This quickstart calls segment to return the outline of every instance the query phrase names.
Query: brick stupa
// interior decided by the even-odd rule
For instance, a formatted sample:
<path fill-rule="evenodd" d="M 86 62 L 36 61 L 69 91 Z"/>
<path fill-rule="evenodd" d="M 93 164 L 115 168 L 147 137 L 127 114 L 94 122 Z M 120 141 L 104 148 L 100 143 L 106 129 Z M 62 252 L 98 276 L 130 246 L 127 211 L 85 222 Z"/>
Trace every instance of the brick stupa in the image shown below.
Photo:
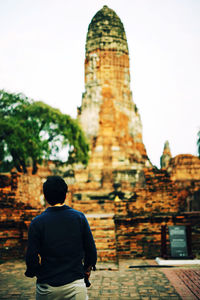
<path fill-rule="evenodd" d="M 89 26 L 86 41 L 85 76 L 85 92 L 82 99 L 82 104 L 79 110 L 79 118 L 81 125 L 89 140 L 91 151 L 89 165 L 87 169 L 89 177 L 85 174 L 84 179 L 96 182 L 101 182 L 104 188 L 116 183 L 118 184 L 126 178 L 129 181 L 134 182 L 138 180 L 140 169 L 152 166 L 147 156 L 145 147 L 142 140 L 142 126 L 139 113 L 135 104 L 132 98 L 132 93 L 130 89 L 130 79 L 129 56 L 128 46 L 124 27 L 120 19 L 114 11 L 105 5 L 93 18 Z"/>

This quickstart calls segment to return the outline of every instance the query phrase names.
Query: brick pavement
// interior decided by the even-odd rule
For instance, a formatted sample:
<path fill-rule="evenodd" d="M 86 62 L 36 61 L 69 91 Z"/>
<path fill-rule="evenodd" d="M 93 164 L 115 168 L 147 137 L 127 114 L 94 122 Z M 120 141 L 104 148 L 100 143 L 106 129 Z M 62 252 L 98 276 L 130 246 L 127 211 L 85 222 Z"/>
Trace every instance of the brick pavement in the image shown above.
<path fill-rule="evenodd" d="M 184 299 L 195 300 L 200 299 L 200 269 L 190 269 L 183 267 L 185 268 L 172 270 L 168 269 L 164 269 L 163 271 L 164 273 L 172 283 L 178 293 L 181 295 L 182 299 Z"/>
<path fill-rule="evenodd" d="M 97 265 L 97 271 L 93 272 L 90 279 L 92 286 L 88 289 L 89 299 L 105 299 L 109 300 L 118 299 L 122 300 L 131 299 L 137 300 L 141 299 L 145 300 L 150 299 L 154 300 L 161 299 L 189 299 L 193 300 L 199 298 L 191 298 L 191 294 L 187 294 L 188 287 L 183 283 L 181 292 L 179 289 L 180 294 L 184 297 L 182 297 L 178 294 L 178 290 L 171 281 L 173 281 L 173 276 L 168 276 L 170 271 L 172 275 L 174 274 L 183 282 L 183 277 L 187 275 L 187 270 L 196 274 L 199 276 L 200 268 L 195 268 L 181 269 L 180 267 L 167 269 L 144 267 L 129 268 L 130 265 L 134 266 L 148 265 L 151 261 L 139 260 L 126 260 L 124 261 L 120 261 L 118 269 L 115 265 L 101 264 Z M 36 280 L 24 277 L 24 272 L 25 266 L 23 261 L 18 260 L 4 263 L 0 265 L 0 299 L 15 300 L 35 300 L 35 281 Z M 195 277 L 197 283 L 199 284 L 197 276 Z"/>

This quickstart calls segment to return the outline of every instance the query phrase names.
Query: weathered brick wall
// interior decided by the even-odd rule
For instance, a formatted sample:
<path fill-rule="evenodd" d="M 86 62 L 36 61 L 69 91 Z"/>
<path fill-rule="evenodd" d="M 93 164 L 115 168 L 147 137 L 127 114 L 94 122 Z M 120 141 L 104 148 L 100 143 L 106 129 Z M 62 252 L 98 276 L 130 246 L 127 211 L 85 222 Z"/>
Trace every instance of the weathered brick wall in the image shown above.
<path fill-rule="evenodd" d="M 166 225 L 190 225 L 192 230 L 192 250 L 195 255 L 200 255 L 200 211 L 189 212 L 189 208 L 187 202 L 188 196 L 193 194 L 200 189 L 200 180 L 191 180 L 174 181 L 166 170 L 144 169 L 143 172 L 143 179 L 133 190 L 129 195 L 129 197 L 122 195 L 121 200 L 119 196 L 115 202 L 115 214 L 116 234 L 117 252 L 120 257 L 154 257 L 160 255 L 161 245 L 161 226 Z"/>
<path fill-rule="evenodd" d="M 8 208 L 0 209 L 0 255 L 1 259 L 8 259 L 13 258 L 24 257 L 27 240 L 28 227 L 31 221 L 36 215 L 41 212 L 35 209 L 30 209 L 23 208 L 19 209 L 12 207 L 14 208 Z"/>
<path fill-rule="evenodd" d="M 192 233 L 192 252 L 194 256 L 200 256 L 200 212 L 198 213 L 169 214 L 165 215 L 153 214 L 150 215 L 146 214 L 142 216 L 124 217 L 119 217 L 115 216 L 116 231 L 116 235 L 117 253 L 119 258 L 135 258 L 133 257 L 153 258 L 157 257 L 161 255 L 161 226 L 166 225 L 166 226 L 175 225 L 190 225 Z M 169 247 L 169 235 L 167 235 L 168 254 L 170 254 Z"/>
<path fill-rule="evenodd" d="M 169 175 L 166 171 L 154 169 L 144 169 L 141 176 L 142 178 L 135 187 L 129 188 L 129 194 L 126 189 L 122 187 L 121 191 L 123 191 L 121 199 L 119 198 L 115 206 L 115 214 L 121 216 L 127 215 L 132 216 L 138 215 L 145 213 L 158 213 L 175 212 L 179 211 L 179 203 L 177 199 L 179 192 L 179 190 L 174 181 L 172 181 Z"/>
<path fill-rule="evenodd" d="M 49 174 L 49 170 L 41 168 L 37 175 L 32 175 L 30 171 L 26 174 L 21 174 L 14 172 L 6 174 L 0 174 L 0 247 L 1 259 L 7 259 L 15 257 L 23 257 L 27 241 L 27 237 L 28 227 L 31 220 L 44 209 L 41 200 L 41 196 L 43 179 Z"/>
<path fill-rule="evenodd" d="M 152 257 L 159 255 L 161 239 L 160 241 L 161 226 L 165 225 L 182 224 L 188 224 L 192 226 L 193 248 L 194 254 L 198 253 L 200 237 L 199 234 L 200 215 L 197 211 L 187 215 L 185 211 L 189 211 L 191 207 L 187 202 L 193 194 L 199 191 L 200 187 L 200 180 L 190 178 L 187 180 L 173 180 L 167 170 L 148 169 L 141 170 L 138 182 L 132 186 L 128 179 L 121 182 L 114 190 L 111 182 L 109 189 L 105 189 L 96 182 L 84 182 L 70 185 L 67 199 L 67 203 L 73 207 L 87 214 L 115 214 L 115 220 L 116 248 L 119 257 L 133 257 L 137 256 Z M 41 169 L 37 175 L 12 173 L 0 175 L 0 222 L 1 232 L 0 236 L 1 250 L 2 257 L 10 257 L 24 255 L 24 250 L 26 243 L 28 226 L 32 218 L 44 209 L 41 203 L 42 184 L 49 171 Z M 113 259 L 113 253 L 107 253 L 106 260 Z M 102 254 L 106 250 L 100 249 Z M 106 239 L 109 239 L 109 230 Z M 97 227 L 94 231 L 98 231 Z"/>
<path fill-rule="evenodd" d="M 42 178 L 37 175 L 27 174 L 23 174 L 19 176 L 18 177 L 18 187 L 16 193 L 16 198 L 15 198 L 17 202 L 22 202 L 28 206 L 30 207 L 37 208 L 42 208 L 44 204 L 44 200 L 42 190 Z"/>
<path fill-rule="evenodd" d="M 181 154 L 171 159 L 167 169 L 171 176 L 172 180 L 180 181 L 187 180 L 191 180 L 195 181 L 196 180 L 200 180 L 200 171 L 199 173 L 200 167 L 200 159 L 196 156 L 189 154 Z"/>

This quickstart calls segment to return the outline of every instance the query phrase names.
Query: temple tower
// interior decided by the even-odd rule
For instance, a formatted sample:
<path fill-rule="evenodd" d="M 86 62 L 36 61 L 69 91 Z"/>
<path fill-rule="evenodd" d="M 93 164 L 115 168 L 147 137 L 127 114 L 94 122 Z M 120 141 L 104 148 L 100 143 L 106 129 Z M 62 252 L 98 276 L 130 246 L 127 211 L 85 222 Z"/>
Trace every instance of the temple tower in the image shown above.
<path fill-rule="evenodd" d="M 124 27 L 120 19 L 114 11 L 105 5 L 93 18 L 89 26 L 86 41 L 85 76 L 85 91 L 82 98 L 82 104 L 79 110 L 79 119 L 83 129 L 90 142 L 91 155 L 89 165 L 89 172 L 90 180 L 106 182 L 112 179 L 117 182 L 124 178 L 126 171 L 135 176 L 134 181 L 137 179 L 137 171 L 143 168 L 151 165 L 147 156 L 145 148 L 142 139 L 142 126 L 139 113 L 136 106 L 133 101 L 130 86 L 129 51 Z"/>
<path fill-rule="evenodd" d="M 160 158 L 160 162 L 161 168 L 167 168 L 169 164 L 172 157 L 170 149 L 169 143 L 167 140 L 164 145 L 164 147 L 162 155 Z"/>

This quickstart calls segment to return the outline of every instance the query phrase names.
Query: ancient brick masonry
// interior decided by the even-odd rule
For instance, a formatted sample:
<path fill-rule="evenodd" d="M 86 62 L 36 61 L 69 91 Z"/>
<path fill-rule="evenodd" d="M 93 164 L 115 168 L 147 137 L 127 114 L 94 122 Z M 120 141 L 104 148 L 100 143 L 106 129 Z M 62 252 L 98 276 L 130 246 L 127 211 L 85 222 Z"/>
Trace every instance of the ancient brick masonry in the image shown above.
<path fill-rule="evenodd" d="M 39 168 L 39 171 L 37 175 L 32 175 L 29 169 L 27 174 L 21 174 L 14 172 L 10 174 L 0 174 L 0 245 L 1 259 L 7 259 L 17 257 L 24 257 L 25 250 L 27 242 L 27 234 L 29 225 L 32 219 L 44 209 L 44 201 L 42 197 L 42 185 L 44 178 L 52 173 L 49 168 L 44 166 Z"/>
<path fill-rule="evenodd" d="M 77 209 L 81 210 L 90 215 L 88 217 L 91 224 L 95 221 L 94 234 L 97 238 L 97 245 L 99 256 L 99 260 L 116 260 L 116 246 L 113 250 L 113 234 L 115 234 L 114 213 L 114 206 L 115 192 L 112 185 L 123 184 L 128 184 L 137 181 L 140 170 L 151 165 L 146 152 L 142 139 L 142 127 L 139 113 L 136 106 L 133 101 L 130 86 L 130 78 L 128 46 L 125 31 L 121 21 L 114 11 L 105 5 L 93 18 L 89 26 L 86 42 L 85 75 L 85 92 L 82 99 L 82 104 L 80 108 L 78 117 L 81 125 L 89 140 L 91 152 L 88 167 L 75 169 L 75 173 L 74 184 L 69 187 L 72 193 L 72 206 Z M 104 234 L 100 240 L 99 236 L 102 231 L 102 222 L 110 224 L 108 228 L 104 227 Z"/>
<path fill-rule="evenodd" d="M 89 26 L 86 43 L 85 76 L 85 89 L 78 117 L 81 125 L 90 143 L 90 159 L 87 167 L 76 165 L 67 174 L 71 174 L 64 178 L 69 185 L 68 204 L 86 214 L 94 236 L 98 252 L 98 261 L 115 261 L 119 258 L 147 257 L 154 258 L 160 255 L 161 245 L 161 227 L 171 225 L 190 225 L 192 234 L 192 249 L 194 255 L 200 255 L 200 161 L 197 157 L 190 155 L 179 155 L 172 158 L 168 142 L 165 144 L 163 154 L 161 158 L 161 170 L 153 167 L 148 157 L 142 139 L 142 127 L 140 117 L 136 106 L 132 99 L 130 88 L 129 54 L 125 31 L 122 22 L 113 10 L 105 6 L 94 16 Z M 45 205 L 42 195 L 42 184 L 47 175 L 52 174 L 52 167 L 48 165 L 40 168 L 37 175 L 27 174 L 0 174 L 0 219 L 1 233 L 0 237 L 2 257 L 10 257 L 23 255 L 26 243 L 28 226 L 32 218 L 43 210 Z"/>
<path fill-rule="evenodd" d="M 133 100 L 130 85 L 129 54 L 125 31 L 122 22 L 113 10 L 105 6 L 93 17 L 89 26 L 86 43 L 85 76 L 85 92 L 82 99 L 82 104 L 79 110 L 79 120 L 90 142 L 91 151 L 89 164 L 86 169 L 75 169 L 74 183 L 70 188 L 72 192 L 72 206 L 90 214 L 89 222 L 93 223 L 91 214 L 98 216 L 99 224 L 102 216 L 113 214 L 115 223 L 113 227 L 116 235 L 116 256 L 121 257 L 132 257 L 139 256 L 154 257 L 160 255 L 161 241 L 161 226 L 176 224 L 190 224 L 193 228 L 193 250 L 198 253 L 199 238 L 198 229 L 200 218 L 200 214 L 184 215 L 183 211 L 189 211 L 198 206 L 199 200 L 193 201 L 200 187 L 200 166 L 198 158 L 185 156 L 172 158 L 168 142 L 166 142 L 161 160 L 162 169 L 153 168 L 148 158 L 142 139 L 142 127 L 140 117 L 136 106 Z M 108 254 L 106 258 L 100 255 L 100 260 L 117 258 Z M 104 245 L 109 239 L 109 230 L 106 238 L 104 234 Z M 93 230 L 98 231 L 98 222 Z M 191 206 L 195 201 L 196 205 Z"/>
<path fill-rule="evenodd" d="M 180 181 L 174 180 L 166 170 L 145 169 L 143 176 L 143 182 L 137 184 L 130 195 L 125 191 L 122 199 L 118 198 L 115 202 L 116 245 L 118 257 L 154 257 L 160 255 L 161 247 L 161 226 L 178 225 L 190 225 L 192 233 L 192 250 L 194 255 L 199 255 L 200 243 L 200 214 L 199 210 L 189 211 L 189 207 L 187 201 L 191 201 L 191 195 L 195 195 L 195 191 L 200 189 L 200 174 L 198 180 L 190 176 L 185 180 Z M 200 162 L 197 157 L 190 156 L 199 164 L 200 171 Z M 169 235 L 167 240 L 168 252 L 170 255 L 169 246 Z M 182 158 L 186 157 L 182 154 Z"/>
<path fill-rule="evenodd" d="M 191 175 L 185 180 L 172 180 L 169 173 L 165 170 L 148 169 L 144 169 L 139 182 L 133 187 L 129 184 L 124 182 L 110 191 L 91 185 L 87 185 L 87 194 L 83 184 L 82 189 L 76 184 L 70 186 L 70 193 L 67 200 L 69 205 L 86 213 L 98 248 L 98 257 L 99 261 L 116 261 L 117 258 L 144 257 L 154 257 L 160 255 L 161 243 L 161 226 L 165 225 L 182 224 L 191 226 L 192 230 L 192 247 L 194 255 L 198 255 L 200 247 L 200 213 L 194 210 L 195 204 L 188 205 L 188 201 L 195 201 L 192 197 L 200 188 L 200 180 L 194 179 Z M 41 212 L 44 208 L 40 202 L 41 196 L 40 192 L 44 178 L 51 173 L 48 169 L 47 171 L 36 175 L 26 174 L 26 175 L 14 173 L 8 174 L 1 174 L 0 179 L 0 192 L 1 196 L 0 207 L 0 243 L 1 258 L 23 257 L 27 241 L 27 232 L 31 219 Z M 200 162 L 197 158 L 191 156 L 193 163 L 196 162 L 195 169 Z M 180 163 L 179 166 L 174 165 L 174 169 L 181 168 L 187 172 Z M 182 155 L 182 162 L 189 157 Z M 36 199 L 30 203 L 27 199 Z M 193 209 L 193 212 L 188 211 L 189 207 Z M 176 156 L 171 162 L 177 161 Z"/>
<path fill-rule="evenodd" d="M 125 170 L 135 169 L 135 173 L 144 166 L 151 166 L 142 139 L 142 127 L 140 117 L 136 106 L 133 101 L 130 85 L 129 54 L 125 31 L 121 21 L 114 11 L 105 6 L 93 17 L 89 26 L 86 43 L 85 76 L 85 87 L 86 91 L 83 95 L 82 104 L 79 110 L 79 120 L 90 142 L 91 154 L 88 169 L 88 180 L 108 182 L 112 179 L 116 181 L 123 176 Z M 117 174 L 113 177 L 113 170 L 118 170 Z"/>

